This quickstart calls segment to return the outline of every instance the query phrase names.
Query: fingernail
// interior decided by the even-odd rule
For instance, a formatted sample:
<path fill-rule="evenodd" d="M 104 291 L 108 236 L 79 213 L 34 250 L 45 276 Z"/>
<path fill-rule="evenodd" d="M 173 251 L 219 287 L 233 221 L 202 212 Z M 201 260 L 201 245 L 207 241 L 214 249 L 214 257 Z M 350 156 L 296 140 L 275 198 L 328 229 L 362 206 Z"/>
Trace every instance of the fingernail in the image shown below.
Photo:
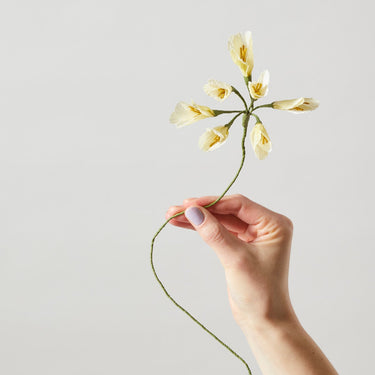
<path fill-rule="evenodd" d="M 186 209 L 185 214 L 185 215 L 190 222 L 196 226 L 198 226 L 202 223 L 204 219 L 204 215 L 202 211 L 197 207 L 190 207 Z"/>

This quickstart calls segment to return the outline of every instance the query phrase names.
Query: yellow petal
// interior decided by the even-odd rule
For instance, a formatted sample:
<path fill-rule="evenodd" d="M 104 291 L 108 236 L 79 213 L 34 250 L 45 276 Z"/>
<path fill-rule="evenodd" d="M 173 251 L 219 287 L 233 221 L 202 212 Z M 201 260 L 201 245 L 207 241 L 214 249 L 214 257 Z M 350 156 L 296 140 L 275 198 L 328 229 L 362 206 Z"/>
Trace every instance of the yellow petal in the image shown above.
<path fill-rule="evenodd" d="M 257 100 L 267 95 L 270 77 L 269 72 L 267 69 L 260 74 L 258 81 L 253 82 L 249 82 L 249 85 L 248 83 L 250 93 L 253 99 Z"/>
<path fill-rule="evenodd" d="M 272 150 L 272 145 L 268 134 L 262 123 L 256 123 L 252 130 L 250 135 L 251 141 L 255 154 L 259 160 L 264 160 Z"/>
<path fill-rule="evenodd" d="M 205 118 L 214 116 L 213 110 L 208 107 L 196 104 L 192 101 L 190 104 L 185 102 L 179 102 L 176 106 L 174 111 L 170 117 L 170 122 L 177 125 L 177 127 L 185 126 L 197 121 Z"/>
<path fill-rule="evenodd" d="M 252 36 L 250 31 L 243 33 L 239 33 L 233 36 L 229 39 L 228 46 L 233 62 L 239 67 L 244 77 L 250 77 L 252 72 L 253 66 L 254 64 L 253 57 Z"/>
<path fill-rule="evenodd" d="M 198 142 L 200 148 L 204 151 L 211 151 L 219 147 L 225 143 L 228 137 L 229 131 L 228 132 L 228 127 L 224 126 L 217 126 L 219 127 L 215 127 L 212 129 L 207 129 L 206 132 L 201 135 Z"/>
<path fill-rule="evenodd" d="M 204 86 L 204 90 L 206 94 L 221 102 L 223 101 L 231 94 L 232 90 L 232 86 L 229 85 L 223 82 L 214 80 L 209 80 L 207 84 L 205 85 Z"/>
<path fill-rule="evenodd" d="M 286 100 L 278 101 L 273 102 L 272 105 L 274 109 L 285 110 L 289 111 L 296 112 L 310 111 L 316 109 L 319 105 L 319 101 L 313 98 L 308 98 L 300 97 L 302 98 Z"/>

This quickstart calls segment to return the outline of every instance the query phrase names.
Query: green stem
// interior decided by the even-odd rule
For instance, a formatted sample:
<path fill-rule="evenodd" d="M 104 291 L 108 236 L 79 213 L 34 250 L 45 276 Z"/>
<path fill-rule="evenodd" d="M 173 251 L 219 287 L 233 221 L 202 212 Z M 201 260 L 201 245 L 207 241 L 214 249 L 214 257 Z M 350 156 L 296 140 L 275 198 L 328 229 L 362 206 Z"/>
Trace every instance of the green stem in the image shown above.
<path fill-rule="evenodd" d="M 231 121 L 225 125 L 224 126 L 228 127 L 228 131 L 233 124 L 236 119 L 243 113 L 245 113 L 244 111 L 237 114 L 237 115 L 233 117 Z"/>
<path fill-rule="evenodd" d="M 214 116 L 221 115 L 221 114 L 234 113 L 240 113 L 244 111 L 238 110 L 213 110 L 214 114 Z"/>
<path fill-rule="evenodd" d="M 242 101 L 245 107 L 246 112 L 248 109 L 247 104 L 245 100 L 238 90 L 233 86 L 232 85 L 232 90 Z"/>
<path fill-rule="evenodd" d="M 262 123 L 262 122 L 258 116 L 256 114 L 252 113 L 251 114 L 252 116 L 256 118 L 257 122 L 258 123 Z"/>
<path fill-rule="evenodd" d="M 255 100 L 251 97 L 251 99 L 250 108 L 249 106 L 251 113 L 254 109 L 254 104 Z"/>
<path fill-rule="evenodd" d="M 251 99 L 251 103 L 249 108 L 251 111 L 253 104 L 254 100 L 251 95 L 250 90 L 248 85 L 250 81 L 251 83 L 251 76 L 249 77 L 244 77 L 245 84 L 250 98 Z"/>
<path fill-rule="evenodd" d="M 273 107 L 273 103 L 269 103 L 269 104 L 260 105 L 254 108 L 253 111 L 254 111 L 260 108 L 265 108 L 267 107 L 271 108 Z"/>
<path fill-rule="evenodd" d="M 241 146 L 242 148 L 242 158 L 239 169 L 238 170 L 235 176 L 231 182 L 225 190 L 221 195 L 221 196 L 211 203 L 207 205 L 203 206 L 206 208 L 210 207 L 217 203 L 224 196 L 234 183 L 238 177 L 241 171 L 244 164 L 246 154 L 245 141 L 250 115 L 249 113 L 245 113 L 243 117 L 242 126 L 243 124 L 243 134 Z"/>
<path fill-rule="evenodd" d="M 159 278 L 157 274 L 154 266 L 153 255 L 154 243 L 156 238 L 161 231 L 167 224 L 171 220 L 176 217 L 182 215 L 186 211 L 182 211 L 174 215 L 167 220 L 165 222 L 158 230 L 152 239 L 150 256 L 151 266 L 154 275 L 157 281 L 166 295 L 172 302 L 176 306 L 193 320 L 197 324 L 217 341 L 222 345 L 243 363 L 246 367 L 249 375 L 253 375 L 247 363 L 243 358 L 220 339 L 212 332 L 206 328 L 203 324 L 184 308 L 172 298 Z M 243 130 L 243 134 L 241 146 L 242 148 L 242 157 L 240 166 L 234 178 L 225 190 L 221 195 L 221 196 L 211 203 L 204 206 L 206 208 L 210 207 L 217 203 L 227 192 L 234 183 L 238 177 L 243 167 L 246 154 L 245 141 L 250 114 L 247 111 L 243 116 L 243 122 L 242 120 Z"/>

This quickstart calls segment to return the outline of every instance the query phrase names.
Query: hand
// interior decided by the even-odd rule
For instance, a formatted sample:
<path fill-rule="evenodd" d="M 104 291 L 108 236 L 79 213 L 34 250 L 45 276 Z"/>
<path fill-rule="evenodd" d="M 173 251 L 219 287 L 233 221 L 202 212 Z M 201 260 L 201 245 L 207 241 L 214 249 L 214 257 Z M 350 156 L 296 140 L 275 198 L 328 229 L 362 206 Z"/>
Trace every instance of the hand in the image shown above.
<path fill-rule="evenodd" d="M 177 213 L 187 209 L 185 214 L 171 220 L 170 223 L 176 226 L 189 229 L 195 229 L 206 243 L 215 251 L 224 268 L 228 289 L 228 294 L 231 307 L 236 322 L 244 329 L 251 327 L 261 326 L 264 322 L 278 322 L 293 319 L 294 314 L 290 301 L 288 287 L 288 271 L 293 228 L 292 223 L 287 217 L 272 211 L 256 203 L 241 195 L 224 196 L 218 203 L 206 209 L 202 207 L 214 201 L 217 197 L 207 197 L 186 199 L 181 206 L 171 206 L 167 212 L 166 217 L 170 217 Z"/>

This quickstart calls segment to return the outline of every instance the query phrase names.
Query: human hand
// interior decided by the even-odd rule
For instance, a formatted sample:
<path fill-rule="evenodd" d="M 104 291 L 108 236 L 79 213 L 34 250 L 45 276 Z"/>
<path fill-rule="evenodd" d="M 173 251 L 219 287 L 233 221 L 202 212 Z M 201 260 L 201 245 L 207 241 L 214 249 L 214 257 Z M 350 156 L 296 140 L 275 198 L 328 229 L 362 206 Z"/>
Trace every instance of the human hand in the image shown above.
<path fill-rule="evenodd" d="M 172 219 L 170 223 L 176 226 L 189 229 L 195 229 L 206 243 L 215 251 L 224 268 L 228 289 L 229 300 L 234 317 L 239 326 L 244 329 L 260 326 L 265 322 L 279 322 L 288 320 L 295 316 L 290 301 L 288 286 L 288 275 L 291 244 L 293 228 L 292 223 L 287 217 L 272 211 L 256 203 L 241 195 L 231 195 L 223 198 L 214 205 L 206 209 L 203 207 L 218 198 L 210 196 L 186 199 L 181 206 L 171 206 L 165 216 L 169 218 L 179 212 L 186 210 L 185 214 Z"/>

